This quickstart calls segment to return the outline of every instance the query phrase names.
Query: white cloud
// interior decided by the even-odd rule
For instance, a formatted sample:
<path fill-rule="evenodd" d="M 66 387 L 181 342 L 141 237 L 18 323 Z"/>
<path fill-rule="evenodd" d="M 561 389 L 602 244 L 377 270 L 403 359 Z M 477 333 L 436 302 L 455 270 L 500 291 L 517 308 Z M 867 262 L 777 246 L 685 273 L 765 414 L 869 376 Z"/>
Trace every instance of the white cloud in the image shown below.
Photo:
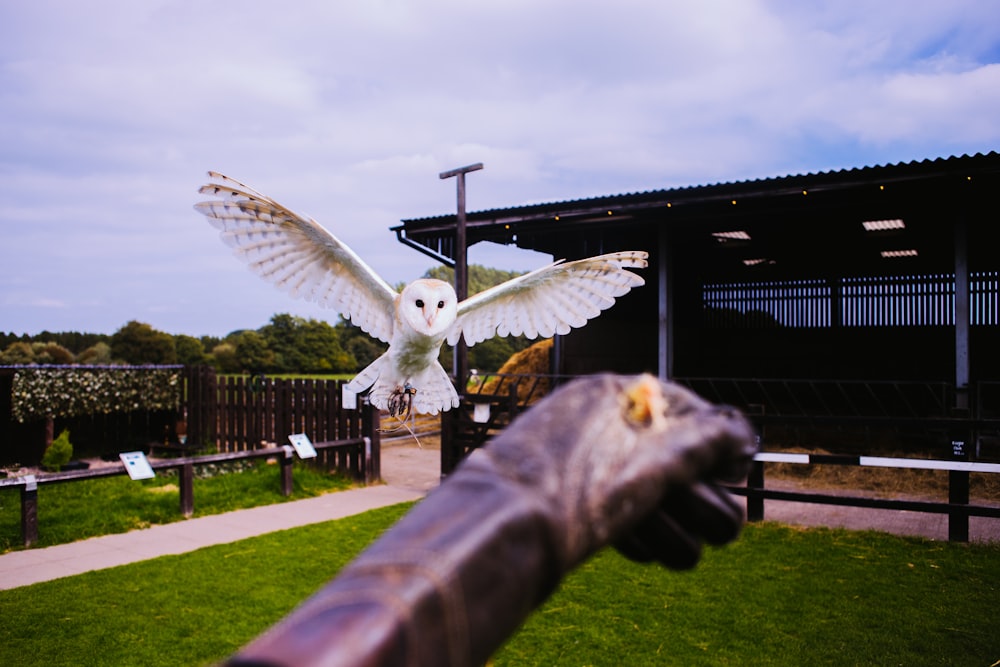
<path fill-rule="evenodd" d="M 142 316 L 166 331 L 201 334 L 262 325 L 273 312 L 318 313 L 272 289 L 240 266 L 191 207 L 208 168 L 223 171 L 314 217 L 348 242 L 393 284 L 421 274 L 432 262 L 397 243 L 387 228 L 402 219 L 454 211 L 454 184 L 436 177 L 444 169 L 484 161 L 486 169 L 468 177 L 470 209 L 907 160 L 994 149 L 1000 136 L 1000 6 L 987 0 L 799 3 L 792 0 L 694 3 L 495 0 L 471 3 L 456 0 L 282 3 L 227 0 L 206 4 L 190 0 L 61 2 L 41 0 L 0 7 L 0 227 L 7 238 L 0 248 L 0 291 L 13 290 L 12 274 L 33 287 L 28 297 L 66 303 L 65 309 L 30 308 L 27 302 L 3 301 L 0 330 L 75 329 L 109 331 Z M 472 256 L 495 257 L 496 253 L 480 248 Z"/>

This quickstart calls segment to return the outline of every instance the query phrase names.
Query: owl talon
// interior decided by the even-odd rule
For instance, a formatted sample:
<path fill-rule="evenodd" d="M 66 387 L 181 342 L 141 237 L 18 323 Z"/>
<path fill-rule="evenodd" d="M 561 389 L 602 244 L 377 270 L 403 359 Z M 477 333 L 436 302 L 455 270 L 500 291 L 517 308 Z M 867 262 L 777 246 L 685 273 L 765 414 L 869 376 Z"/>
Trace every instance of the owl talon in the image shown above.
<path fill-rule="evenodd" d="M 413 396 L 415 395 L 417 390 L 408 383 L 401 387 L 397 386 L 389 396 L 387 403 L 387 410 L 390 416 L 405 420 L 411 412 Z"/>

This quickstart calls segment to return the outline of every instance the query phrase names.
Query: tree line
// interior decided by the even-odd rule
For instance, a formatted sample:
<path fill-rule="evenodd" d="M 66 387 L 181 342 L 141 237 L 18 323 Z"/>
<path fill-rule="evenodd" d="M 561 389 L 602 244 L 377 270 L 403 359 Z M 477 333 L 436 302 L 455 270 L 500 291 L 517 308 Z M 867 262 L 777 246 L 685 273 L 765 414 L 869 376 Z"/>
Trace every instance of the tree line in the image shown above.
<path fill-rule="evenodd" d="M 254 330 L 237 330 L 223 337 L 174 335 L 156 329 L 146 322 L 130 321 L 111 335 L 74 332 L 43 332 L 34 336 L 0 333 L 0 364 L 170 364 L 211 365 L 221 372 L 273 372 L 344 373 L 352 371 L 359 363 L 353 351 L 365 360 L 381 353 L 376 343 L 364 334 L 357 336 L 350 325 L 342 321 L 335 325 L 285 314 L 275 314 L 266 325 Z"/>
<path fill-rule="evenodd" d="M 33 336 L 0 332 L 0 365 L 55 364 L 105 365 L 110 364 L 166 364 L 211 365 L 220 373 L 312 373 L 345 374 L 358 372 L 383 353 L 387 346 L 341 318 L 336 324 L 284 314 L 274 314 L 268 323 L 257 329 L 237 330 L 223 337 L 175 335 L 160 331 L 143 322 L 130 321 L 112 335 L 75 332 L 43 332 Z M 491 338 L 469 349 L 469 366 L 484 371 L 495 371 L 513 354 L 531 343 L 522 337 Z M 515 273 L 472 265 L 469 274 L 469 293 L 473 294 L 516 276 Z M 429 270 L 424 276 L 452 282 L 453 270 L 442 267 Z M 442 348 L 441 363 L 450 371 L 452 364 L 451 347 Z"/>

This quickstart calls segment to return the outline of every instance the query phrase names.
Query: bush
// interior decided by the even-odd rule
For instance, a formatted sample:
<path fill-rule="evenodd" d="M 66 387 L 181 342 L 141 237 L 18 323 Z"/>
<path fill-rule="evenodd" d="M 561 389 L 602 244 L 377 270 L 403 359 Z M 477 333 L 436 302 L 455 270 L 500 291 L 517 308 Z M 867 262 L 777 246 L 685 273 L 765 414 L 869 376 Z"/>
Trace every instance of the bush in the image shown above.
<path fill-rule="evenodd" d="M 4 350 L 0 354 L 0 364 L 7 365 L 25 365 L 35 363 L 35 354 L 30 342 L 17 341 L 12 343 Z"/>
<path fill-rule="evenodd" d="M 50 470 L 58 471 L 69 462 L 73 454 L 73 448 L 69 438 L 69 430 L 65 428 L 55 440 L 49 445 L 44 454 L 41 461 L 42 466 Z"/>

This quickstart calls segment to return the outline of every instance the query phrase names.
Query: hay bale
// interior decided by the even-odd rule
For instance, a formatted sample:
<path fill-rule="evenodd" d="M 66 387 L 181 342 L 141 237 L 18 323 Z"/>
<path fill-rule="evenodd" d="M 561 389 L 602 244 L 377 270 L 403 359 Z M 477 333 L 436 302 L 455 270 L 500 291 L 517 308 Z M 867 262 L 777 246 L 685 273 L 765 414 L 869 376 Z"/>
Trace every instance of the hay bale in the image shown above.
<path fill-rule="evenodd" d="M 499 370 L 499 374 L 531 374 L 546 375 L 550 373 L 550 361 L 553 344 L 553 339 L 549 338 L 537 342 L 527 348 L 512 355 Z"/>
<path fill-rule="evenodd" d="M 548 375 L 551 371 L 551 353 L 553 346 L 552 338 L 542 340 L 511 356 L 498 371 L 498 376 L 488 376 L 479 393 L 484 394 L 507 394 L 512 379 L 501 376 L 508 375 Z M 548 393 L 551 388 L 551 380 L 547 377 L 536 379 L 523 379 L 517 383 L 518 403 L 534 403 Z"/>

